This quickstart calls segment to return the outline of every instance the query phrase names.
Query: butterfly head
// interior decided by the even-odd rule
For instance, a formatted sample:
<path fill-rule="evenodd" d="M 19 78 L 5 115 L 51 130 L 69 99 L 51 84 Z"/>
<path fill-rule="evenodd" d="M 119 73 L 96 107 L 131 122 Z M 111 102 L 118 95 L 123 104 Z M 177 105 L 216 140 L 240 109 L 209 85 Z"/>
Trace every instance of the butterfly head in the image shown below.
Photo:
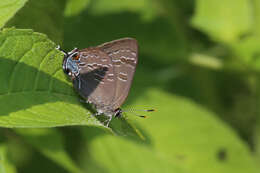
<path fill-rule="evenodd" d="M 79 75 L 79 68 L 77 63 L 81 62 L 80 61 L 78 49 L 74 48 L 76 49 L 73 49 L 72 51 L 65 54 L 64 53 L 63 66 L 63 70 L 69 77 L 73 79 Z"/>

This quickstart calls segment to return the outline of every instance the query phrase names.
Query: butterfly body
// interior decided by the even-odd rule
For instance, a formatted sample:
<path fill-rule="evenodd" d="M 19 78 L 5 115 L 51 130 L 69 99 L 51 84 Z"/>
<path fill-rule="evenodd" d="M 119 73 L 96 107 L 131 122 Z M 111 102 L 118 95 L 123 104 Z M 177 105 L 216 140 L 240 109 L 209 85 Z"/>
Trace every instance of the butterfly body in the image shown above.
<path fill-rule="evenodd" d="M 88 102 L 94 105 L 97 110 L 97 114 L 103 114 L 109 117 L 109 123 L 113 116 L 120 117 L 122 112 L 120 108 L 128 95 L 136 68 L 138 57 L 138 51 L 137 40 L 130 38 L 121 39 L 102 44 L 96 47 L 92 47 L 80 50 L 75 49 L 70 52 L 65 54 L 63 62 L 63 71 L 69 76 L 73 82 L 74 87 L 81 96 Z"/>

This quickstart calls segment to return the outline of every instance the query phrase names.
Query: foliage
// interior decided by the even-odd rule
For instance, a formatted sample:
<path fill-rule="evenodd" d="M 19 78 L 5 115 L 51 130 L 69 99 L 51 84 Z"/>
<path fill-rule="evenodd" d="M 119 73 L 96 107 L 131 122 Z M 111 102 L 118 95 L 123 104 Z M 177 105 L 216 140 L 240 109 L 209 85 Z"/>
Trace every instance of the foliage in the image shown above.
<path fill-rule="evenodd" d="M 16 12 L 21 8 L 22 8 L 27 1 L 28 0 L 2 0 L 0 3 L 0 10 L 1 8 L 0 15 L 0 28 L 3 27 L 8 20 L 15 15 Z"/>
<path fill-rule="evenodd" d="M 175 0 L 54 0 L 1 0 L 0 5 L 0 156 L 0 173 L 33 172 L 150 172 L 201 173 L 230 173 L 259 172 L 260 150 L 259 94 L 260 48 L 260 4 L 258 0 L 214 0 L 210 1 L 196 0 L 179 1 Z M 135 37 L 139 43 L 139 62 L 130 94 L 122 109 L 132 108 L 136 109 L 155 108 L 157 111 L 149 115 L 148 119 L 141 119 L 126 112 L 123 118 L 111 120 L 111 128 L 105 127 L 93 114 L 91 106 L 80 102 L 81 97 L 73 90 L 71 82 L 64 74 L 61 67 L 63 55 L 54 48 L 59 44 L 68 51 L 76 47 L 80 49 L 116 39 L 123 37 Z"/>

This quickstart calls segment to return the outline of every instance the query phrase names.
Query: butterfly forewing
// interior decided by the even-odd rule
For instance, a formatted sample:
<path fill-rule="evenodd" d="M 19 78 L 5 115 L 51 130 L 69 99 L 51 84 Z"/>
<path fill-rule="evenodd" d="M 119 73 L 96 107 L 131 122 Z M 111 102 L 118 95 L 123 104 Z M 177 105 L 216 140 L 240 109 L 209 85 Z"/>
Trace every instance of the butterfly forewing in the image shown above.
<path fill-rule="evenodd" d="M 111 59 L 111 60 L 113 67 L 113 71 L 115 82 L 115 92 L 113 98 L 113 99 L 110 105 L 112 109 L 116 109 L 120 107 L 123 103 L 127 97 L 129 92 L 135 71 L 138 59 L 138 47 L 137 42 L 135 39 L 129 38 L 125 38 L 121 39 L 106 43 L 97 47 L 100 49 L 108 55 Z"/>

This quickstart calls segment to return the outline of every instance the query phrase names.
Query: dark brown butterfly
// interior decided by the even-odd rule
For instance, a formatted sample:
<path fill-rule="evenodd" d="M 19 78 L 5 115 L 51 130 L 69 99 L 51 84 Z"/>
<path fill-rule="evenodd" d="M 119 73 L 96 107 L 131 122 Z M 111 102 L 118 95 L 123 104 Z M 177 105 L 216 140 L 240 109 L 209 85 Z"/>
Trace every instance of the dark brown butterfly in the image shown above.
<path fill-rule="evenodd" d="M 138 45 L 136 40 L 132 38 L 125 38 L 105 43 L 95 47 L 91 47 L 80 50 L 76 48 L 70 52 L 66 53 L 64 51 L 63 69 L 66 74 L 72 79 L 74 87 L 85 100 L 95 106 L 97 110 L 97 114 L 103 114 L 109 117 L 107 125 L 109 124 L 113 116 L 120 117 L 122 113 L 121 106 L 127 97 L 129 92 L 135 71 L 138 59 Z"/>

